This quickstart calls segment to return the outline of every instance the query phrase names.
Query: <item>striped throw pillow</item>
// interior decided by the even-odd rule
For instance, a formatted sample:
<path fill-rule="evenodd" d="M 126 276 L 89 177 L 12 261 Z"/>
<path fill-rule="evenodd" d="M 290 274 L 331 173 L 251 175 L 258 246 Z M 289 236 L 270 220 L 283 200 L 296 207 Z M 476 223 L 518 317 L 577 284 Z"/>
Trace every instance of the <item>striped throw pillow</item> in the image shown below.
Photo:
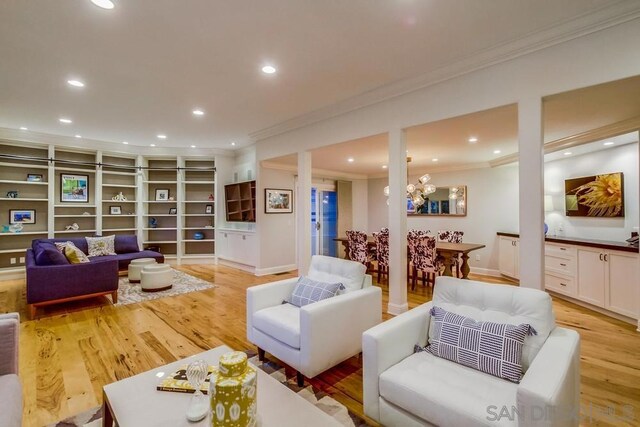
<path fill-rule="evenodd" d="M 326 299 L 334 296 L 341 290 L 346 289 L 342 283 L 326 283 L 313 280 L 303 276 L 299 278 L 299 279 L 288 301 L 286 301 L 298 307 L 302 307 L 306 305 Z"/>
<path fill-rule="evenodd" d="M 433 336 L 430 337 L 426 350 L 434 355 L 519 384 L 522 377 L 522 352 L 524 341 L 527 336 L 536 334 L 535 330 L 528 324 L 513 325 L 484 321 L 477 321 L 445 310 L 435 305 L 431 310 L 432 322 L 435 322 Z"/>

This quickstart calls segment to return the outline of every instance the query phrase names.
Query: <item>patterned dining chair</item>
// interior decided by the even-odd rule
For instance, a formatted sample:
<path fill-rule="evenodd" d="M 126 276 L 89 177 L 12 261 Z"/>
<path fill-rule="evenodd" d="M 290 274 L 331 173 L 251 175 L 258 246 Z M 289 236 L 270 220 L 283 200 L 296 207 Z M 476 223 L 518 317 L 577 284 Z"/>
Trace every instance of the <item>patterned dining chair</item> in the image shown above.
<path fill-rule="evenodd" d="M 348 241 L 349 251 L 348 255 L 349 259 L 364 264 L 369 270 L 371 263 L 371 258 L 369 254 L 367 240 L 367 234 L 363 232 L 354 230 L 347 230 L 346 233 Z"/>
<path fill-rule="evenodd" d="M 389 232 L 388 228 L 382 228 L 380 232 L 373 234 L 376 245 L 377 273 L 377 280 L 379 284 L 380 282 L 381 276 L 386 276 L 387 282 L 389 278 Z"/>
<path fill-rule="evenodd" d="M 457 243 L 462 243 L 464 232 L 462 231 L 442 231 L 438 231 L 438 240 L 442 242 Z M 459 255 L 452 259 L 453 263 L 452 267 L 455 267 L 456 271 L 456 275 L 459 279 L 461 276 L 461 270 L 462 260 L 461 255 Z"/>
<path fill-rule="evenodd" d="M 414 290 L 417 283 L 418 273 L 422 272 L 422 279 L 423 285 L 429 284 L 434 285 L 436 275 L 440 275 L 443 266 L 437 255 L 436 244 L 436 238 L 426 235 L 420 235 L 414 238 L 414 247 L 411 261 L 413 266 L 414 273 L 412 279 L 412 285 L 411 289 Z"/>
<path fill-rule="evenodd" d="M 412 261 L 414 250 L 416 244 L 418 239 L 423 236 L 428 236 L 431 230 L 422 230 L 410 229 L 407 234 L 407 246 L 408 250 L 407 257 L 407 278 L 410 283 L 413 274 L 415 274 L 415 270 L 413 267 Z"/>

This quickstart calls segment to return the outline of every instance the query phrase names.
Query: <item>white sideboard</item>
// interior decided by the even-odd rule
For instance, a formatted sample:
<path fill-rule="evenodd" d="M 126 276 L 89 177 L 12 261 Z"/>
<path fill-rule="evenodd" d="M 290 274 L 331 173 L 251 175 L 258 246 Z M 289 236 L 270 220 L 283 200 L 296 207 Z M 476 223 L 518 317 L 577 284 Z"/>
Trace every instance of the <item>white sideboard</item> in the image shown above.
<path fill-rule="evenodd" d="M 224 264 L 226 260 L 228 264 L 249 271 L 254 272 L 257 262 L 257 240 L 254 232 L 241 230 L 227 229 L 219 229 L 217 235 L 216 250 L 219 262 Z"/>
<path fill-rule="evenodd" d="M 560 296 L 564 296 L 573 301 L 585 303 L 589 306 L 640 321 L 640 262 L 638 253 L 626 250 L 615 250 L 605 243 L 599 248 L 592 243 L 586 244 L 563 242 L 555 240 L 545 242 L 545 289 Z M 519 238 L 514 235 L 499 235 L 499 269 L 501 274 L 513 278 L 519 279 Z"/>

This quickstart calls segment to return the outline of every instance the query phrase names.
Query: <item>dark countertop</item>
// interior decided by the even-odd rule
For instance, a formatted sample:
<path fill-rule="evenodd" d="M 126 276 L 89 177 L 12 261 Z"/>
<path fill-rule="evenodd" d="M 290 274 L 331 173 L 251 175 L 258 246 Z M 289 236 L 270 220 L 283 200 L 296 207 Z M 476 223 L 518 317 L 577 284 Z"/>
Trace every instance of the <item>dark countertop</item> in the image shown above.
<path fill-rule="evenodd" d="M 551 236 L 547 235 L 544 240 L 548 242 L 571 244 L 581 246 L 591 247 L 614 250 L 637 253 L 639 252 L 638 246 L 632 246 L 625 242 L 608 241 L 592 239 L 587 239 L 574 237 L 560 236 Z M 515 233 L 501 232 L 497 232 L 497 235 L 502 236 L 519 238 L 519 234 Z"/>

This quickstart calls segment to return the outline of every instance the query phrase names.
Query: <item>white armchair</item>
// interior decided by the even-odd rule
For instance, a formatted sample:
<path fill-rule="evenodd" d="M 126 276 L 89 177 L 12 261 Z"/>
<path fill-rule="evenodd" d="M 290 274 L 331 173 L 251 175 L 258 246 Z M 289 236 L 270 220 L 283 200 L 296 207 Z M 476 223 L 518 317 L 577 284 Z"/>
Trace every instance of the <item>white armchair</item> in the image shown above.
<path fill-rule="evenodd" d="M 7 314 L 0 314 L 0 427 L 20 427 L 22 424 L 22 414 L 23 408 L 22 393 L 22 389 L 18 375 L 18 355 L 20 322 L 18 313 L 9 313 Z"/>
<path fill-rule="evenodd" d="M 579 336 L 577 332 L 556 326 L 549 295 L 545 292 L 511 286 L 492 285 L 449 277 L 437 277 L 433 300 L 366 331 L 363 335 L 363 397 L 365 414 L 385 426 L 459 426 L 463 425 L 558 426 L 577 426 L 579 421 Z M 528 323 L 534 327 L 538 334 L 526 338 L 523 350 L 523 364 L 524 376 L 519 385 L 423 352 L 414 353 L 414 345 L 426 346 L 430 325 L 430 310 L 433 305 L 478 320 L 517 324 Z"/>
<path fill-rule="evenodd" d="M 294 278 L 252 287 L 247 290 L 247 339 L 257 346 L 260 360 L 264 360 L 265 350 L 298 371 L 298 384 L 302 386 L 305 377 L 310 378 L 361 352 L 362 332 L 381 322 L 381 289 L 373 286 L 371 276 L 365 274 L 366 269 L 362 264 L 333 257 L 313 256 L 307 277 L 322 282 L 342 283 L 346 288 L 344 292 L 334 297 L 304 306 L 300 308 L 282 302 L 290 297 L 298 279 Z"/>

